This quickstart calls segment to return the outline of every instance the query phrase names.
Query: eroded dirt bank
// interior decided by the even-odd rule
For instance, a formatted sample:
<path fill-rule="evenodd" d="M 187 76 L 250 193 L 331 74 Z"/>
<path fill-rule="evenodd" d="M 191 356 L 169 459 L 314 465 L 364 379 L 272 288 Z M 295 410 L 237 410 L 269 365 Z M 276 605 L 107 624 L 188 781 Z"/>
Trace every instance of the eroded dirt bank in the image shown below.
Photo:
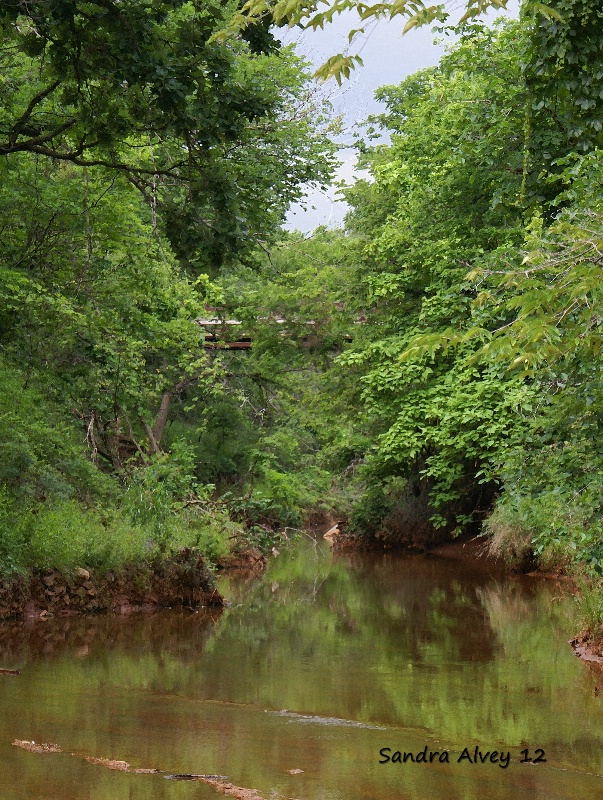
<path fill-rule="evenodd" d="M 224 600 L 215 587 L 214 577 L 200 554 L 190 550 L 185 550 L 174 557 L 141 565 L 131 565 L 121 570 L 97 576 L 93 570 L 78 568 L 70 576 L 53 569 L 34 571 L 30 575 L 0 581 L 0 619 L 19 619 L 87 613 L 115 612 L 125 614 L 135 611 L 178 606 L 194 608 L 202 606 L 224 606 Z"/>

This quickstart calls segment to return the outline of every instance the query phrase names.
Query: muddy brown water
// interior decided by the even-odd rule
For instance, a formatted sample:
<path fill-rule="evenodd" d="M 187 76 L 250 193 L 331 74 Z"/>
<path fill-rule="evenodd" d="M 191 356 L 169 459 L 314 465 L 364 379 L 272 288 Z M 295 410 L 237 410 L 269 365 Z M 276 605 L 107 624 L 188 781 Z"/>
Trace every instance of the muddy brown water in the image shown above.
<path fill-rule="evenodd" d="M 256 789 L 265 800 L 506 800 L 512 798 L 603 798 L 603 693 L 596 692 L 603 675 L 577 660 L 567 642 L 575 627 L 573 599 L 552 581 L 504 577 L 485 564 L 448 555 L 414 556 L 369 554 L 339 557 L 305 539 L 296 549 L 281 554 L 260 578 L 223 580 L 220 588 L 233 604 L 223 613 L 162 612 L 147 616 L 58 619 L 0 627 L 0 667 L 21 669 L 20 676 L 0 675 L 0 797 L 4 800 L 190 800 L 220 797 L 209 784 L 164 779 L 166 774 L 208 773 L 226 776 L 234 785 Z M 132 774 L 85 761 L 84 757 L 127 761 L 132 767 L 162 769 L 163 774 Z M 11 746 L 14 739 L 58 744 L 64 752 L 37 754 Z M 536 759 L 542 750 L 542 761 L 521 763 L 525 756 Z"/>

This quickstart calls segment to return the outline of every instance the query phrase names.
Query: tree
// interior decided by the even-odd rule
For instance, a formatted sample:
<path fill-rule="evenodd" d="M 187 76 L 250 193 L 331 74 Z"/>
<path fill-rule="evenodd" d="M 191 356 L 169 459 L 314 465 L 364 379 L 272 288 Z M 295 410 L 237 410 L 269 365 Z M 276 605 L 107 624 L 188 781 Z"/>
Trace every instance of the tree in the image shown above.
<path fill-rule="evenodd" d="M 539 57 L 557 44 L 541 32 L 560 22 L 554 17 L 544 22 L 525 17 L 494 34 L 474 28 L 438 65 L 380 93 L 388 105 L 383 121 L 392 134 L 392 144 L 367 151 L 366 161 L 375 178 L 348 191 L 354 209 L 347 225 L 364 244 L 361 277 L 367 288 L 367 325 L 344 361 L 364 369 L 365 428 L 373 424 L 380 436 L 366 456 L 370 489 L 383 497 L 398 475 L 430 488 L 432 505 L 445 510 L 439 522 L 449 521 L 462 494 L 470 494 L 475 483 L 490 481 L 501 494 L 488 524 L 497 548 L 511 559 L 535 551 L 543 561 L 579 559 L 601 574 L 603 567 L 601 536 L 601 384 L 599 364 L 601 343 L 601 158 L 597 136 L 601 104 L 588 101 L 601 63 L 595 47 L 589 64 L 573 62 L 574 37 L 593 44 L 599 23 L 576 4 L 566 7 L 567 54 L 547 57 L 556 70 L 549 85 L 542 85 L 541 104 L 535 103 L 533 45 L 544 35 Z M 378 505 L 370 494 L 365 500 L 373 513 Z"/>
<path fill-rule="evenodd" d="M 62 162 L 52 163 L 18 154 L 1 163 L 0 213 L 4 221 L 1 242 L 0 292 L 2 297 L 0 332 L 4 357 L 25 371 L 25 382 L 43 388 L 57 403 L 72 410 L 82 421 L 91 451 L 119 470 L 127 457 L 157 451 L 161 438 L 161 424 L 156 415 L 164 393 L 180 393 L 212 382 L 212 370 L 205 362 L 197 318 L 203 314 L 204 302 L 216 302 L 220 291 L 205 276 L 194 281 L 187 278 L 170 251 L 169 243 L 154 231 L 150 216 L 134 187 L 120 175 L 111 177 Z"/>
<path fill-rule="evenodd" d="M 537 216 L 529 223 L 521 263 L 498 259 L 472 276 L 482 289 L 475 302 L 487 313 L 505 318 L 505 325 L 480 330 L 479 358 L 534 387 L 535 402 L 523 408 L 522 434 L 502 449 L 495 467 L 506 489 L 488 525 L 498 549 L 504 553 L 536 552 L 543 561 L 578 560 L 590 566 L 600 576 L 603 572 L 601 481 L 603 458 L 600 448 L 603 392 L 600 370 L 602 300 L 599 276 L 603 235 L 600 150 L 572 160 L 559 178 L 569 189 L 558 198 L 564 208 L 548 226 Z"/>
<path fill-rule="evenodd" d="M 545 204 L 548 221 L 552 221 L 559 210 L 557 199 L 568 177 L 567 165 L 595 148 L 603 146 L 603 105 L 600 85 L 603 77 L 603 20 L 599 3 L 592 0 L 552 0 L 547 15 L 535 14 L 529 4 L 524 4 L 522 15 L 529 33 L 524 58 L 523 78 L 530 97 L 526 110 L 524 186 L 525 202 L 538 206 Z"/>
<path fill-rule="evenodd" d="M 251 348 L 243 350 L 219 348 L 210 351 L 213 362 L 221 365 L 225 379 L 225 394 L 207 398 L 201 418 L 180 412 L 172 429 L 175 435 L 192 428 L 198 429 L 197 455 L 202 477 L 238 496 L 239 511 L 249 519 L 300 525 L 303 511 L 309 508 L 330 508 L 338 489 L 331 481 L 333 474 L 344 470 L 360 451 L 359 438 L 351 435 L 357 389 L 348 371 L 334 366 L 334 362 L 355 332 L 356 325 L 349 300 L 354 291 L 354 251 L 343 232 L 318 229 L 308 238 L 288 233 L 254 269 L 241 265 L 224 278 L 224 317 L 240 319 L 242 325 L 222 327 L 222 345 L 244 332 L 251 338 Z"/>
<path fill-rule="evenodd" d="M 367 477 L 377 490 L 400 477 L 430 484 L 432 509 L 441 509 L 444 518 L 453 528 L 455 503 L 459 522 L 466 522 L 461 497 L 479 497 L 481 480 L 487 482 L 502 441 L 517 429 L 517 408 L 530 397 L 531 388 L 513 376 L 501 386 L 500 369 L 473 359 L 478 345 L 469 339 L 455 351 L 447 344 L 477 324 L 473 309 L 474 287 L 466 278 L 470 269 L 499 256 L 516 260 L 523 235 L 521 195 L 523 147 L 521 132 L 526 93 L 521 81 L 518 48 L 523 33 L 518 23 L 510 23 L 495 31 L 475 27 L 435 68 L 418 73 L 396 87 L 386 87 L 379 91 L 387 110 L 380 120 L 391 133 L 392 144 L 366 151 L 365 162 L 374 176 L 370 183 L 359 183 L 346 193 L 353 210 L 347 223 L 362 248 L 362 264 L 357 274 L 365 289 L 363 306 L 366 322 L 342 360 L 355 368 L 362 367 L 363 425 L 376 433 L 376 443 L 367 454 Z M 504 324 L 497 311 L 484 311 L 493 327 Z"/>
<path fill-rule="evenodd" d="M 101 165 L 140 174 L 166 173 L 177 176 L 187 168 L 187 149 L 200 158 L 201 150 L 223 139 L 234 139 L 247 122 L 261 115 L 267 109 L 258 86 L 236 82 L 236 52 L 210 42 L 211 35 L 223 24 L 225 8 L 217 2 L 190 3 L 179 0 L 167 3 L 156 0 L 136 0 L 125 5 L 109 0 L 91 3 L 12 0 L 1 5 L 0 21 L 4 42 L 2 53 L 3 73 L 21 73 L 3 85 L 4 108 L 0 154 L 28 151 L 87 166 Z M 145 144 L 174 136 L 184 145 L 181 157 L 174 164 L 156 164 L 147 150 L 141 159 L 136 152 L 142 141 L 127 141 L 136 134 Z"/>
<path fill-rule="evenodd" d="M 329 145 L 307 118 L 295 117 L 292 109 L 305 102 L 299 63 L 289 54 L 269 56 L 279 48 L 260 22 L 225 44 L 214 39 L 235 7 L 215 1 L 137 0 L 124 4 L 110 0 L 66 2 L 11 0 L 0 7 L 0 67 L 4 76 L 0 91 L 0 157 L 25 153 L 89 168 L 101 168 L 125 175 L 159 213 L 180 257 L 215 268 L 236 251 L 251 251 L 284 214 L 290 201 L 300 196 L 303 182 L 326 180 Z"/>

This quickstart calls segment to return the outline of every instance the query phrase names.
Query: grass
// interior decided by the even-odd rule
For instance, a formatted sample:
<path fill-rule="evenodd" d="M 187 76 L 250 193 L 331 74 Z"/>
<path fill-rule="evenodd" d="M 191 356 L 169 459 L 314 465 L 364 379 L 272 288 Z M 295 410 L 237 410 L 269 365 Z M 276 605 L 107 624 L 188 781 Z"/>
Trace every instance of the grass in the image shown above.
<path fill-rule="evenodd" d="M 113 506 L 106 507 L 92 506 L 87 508 L 74 499 L 43 504 L 27 509 L 21 509 L 16 501 L 10 501 L 5 492 L 0 494 L 0 574 L 6 577 L 17 574 L 24 574 L 31 569 L 55 568 L 66 574 L 80 567 L 90 568 L 102 573 L 118 569 L 132 563 L 144 563 L 161 556 L 168 557 L 183 548 L 194 548 L 202 552 L 209 562 L 218 560 L 229 552 L 234 527 L 226 515 L 209 511 L 186 510 L 180 514 L 170 513 L 162 523 L 161 538 L 157 537 L 157 525 L 150 522 L 143 524 L 133 523 L 128 512 Z"/>

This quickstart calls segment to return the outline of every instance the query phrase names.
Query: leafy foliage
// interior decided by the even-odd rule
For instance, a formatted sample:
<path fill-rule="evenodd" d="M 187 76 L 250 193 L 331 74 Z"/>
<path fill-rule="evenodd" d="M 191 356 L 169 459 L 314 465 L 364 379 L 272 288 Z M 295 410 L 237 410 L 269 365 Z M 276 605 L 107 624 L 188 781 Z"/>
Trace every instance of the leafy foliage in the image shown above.
<path fill-rule="evenodd" d="M 472 316 L 473 288 L 465 279 L 469 267 L 501 253 L 514 254 L 522 236 L 521 216 L 516 204 L 521 182 L 521 141 L 517 136 L 523 98 L 518 62 L 510 43 L 519 36 L 516 26 L 508 26 L 498 34 L 476 29 L 435 68 L 410 77 L 400 86 L 380 90 L 388 112 L 379 119 L 392 133 L 392 147 L 366 151 L 365 160 L 375 180 L 346 192 L 354 208 L 348 223 L 363 247 L 363 263 L 359 276 L 365 287 L 364 305 L 367 321 L 358 344 L 344 356 L 345 364 L 363 366 L 362 395 L 369 420 L 380 436 L 367 458 L 378 476 L 410 476 L 419 463 L 424 476 L 434 480 L 433 501 L 441 508 L 467 490 L 467 480 L 488 479 L 490 459 L 514 427 L 518 407 L 529 400 L 530 388 L 515 379 L 501 385 L 500 368 L 470 362 L 473 346 L 470 339 L 462 350 L 449 351 L 445 343 L 474 327 Z"/>
<path fill-rule="evenodd" d="M 403 34 L 416 27 L 436 22 L 450 22 L 451 13 L 462 12 L 453 22 L 458 27 L 478 21 L 490 9 L 506 9 L 508 0 L 467 0 L 460 4 L 449 2 L 428 5 L 422 0 L 397 0 L 368 4 L 362 0 L 261 0 L 247 0 L 231 18 L 225 29 L 217 38 L 239 34 L 249 26 L 253 27 L 262 21 L 271 20 L 278 26 L 299 26 L 315 30 L 331 23 L 336 15 L 351 13 L 358 18 L 360 25 L 381 19 L 406 18 Z M 330 56 L 316 73 L 323 81 L 333 77 L 340 83 L 357 64 L 362 66 L 362 60 L 359 55 L 345 52 Z M 574 0 L 561 0 L 562 9 L 558 11 L 559 2 L 547 4 L 533 0 L 523 0 L 522 11 L 536 21 L 565 22 L 563 13 L 569 7 L 573 12 Z M 586 12 L 580 8 L 575 16 L 587 25 L 587 14 L 595 9 L 587 1 Z M 348 37 L 351 44 L 356 34 L 364 32 L 365 27 L 351 29 Z"/>
<path fill-rule="evenodd" d="M 524 4 L 523 13 L 529 28 L 529 44 L 526 50 L 524 76 L 530 99 L 527 110 L 526 153 L 526 190 L 537 203 L 547 202 L 555 206 L 555 198 L 563 184 L 563 171 L 568 161 L 603 144 L 603 122 L 601 84 L 603 73 L 603 21 L 599 4 L 593 0 L 555 0 L 549 4 L 548 14 L 538 14 L 533 4 Z"/>
<path fill-rule="evenodd" d="M 602 467 L 600 448 L 601 403 L 599 310 L 601 302 L 598 275 L 601 228 L 599 155 L 597 151 L 575 162 L 571 170 L 570 204 L 547 230 L 531 231 L 527 240 L 530 247 L 521 268 L 502 270 L 483 277 L 490 282 L 492 303 L 505 304 L 512 315 L 505 329 L 494 333 L 483 347 L 484 356 L 507 364 L 538 386 L 538 399 L 524 436 L 505 456 L 501 470 L 506 492 L 489 526 L 495 533 L 510 520 L 515 527 L 529 533 L 528 541 L 533 541 L 536 552 L 563 560 L 573 556 L 590 565 L 598 574 L 602 571 L 600 477 Z"/>
<path fill-rule="evenodd" d="M 355 324 L 350 305 L 353 254 L 341 233 L 318 229 L 310 240 L 291 233 L 256 272 L 242 266 L 224 281 L 225 315 L 237 318 L 253 342 L 251 350 L 242 351 L 230 350 L 214 351 L 214 363 L 220 363 L 226 377 L 226 397 L 218 397 L 206 407 L 199 433 L 198 462 L 202 475 L 228 490 L 232 509 L 251 523 L 300 525 L 308 508 L 332 510 L 338 490 L 332 485 L 333 473 L 347 468 L 358 452 L 358 434 L 352 434 L 353 398 L 357 388 L 350 385 L 349 372 L 335 366 L 335 361 L 354 334 Z"/>
<path fill-rule="evenodd" d="M 497 550 L 521 561 L 526 550 L 547 564 L 577 561 L 598 574 L 601 570 L 600 437 L 600 302 L 598 273 L 601 235 L 600 154 L 593 139 L 579 143 L 575 129 L 582 83 L 589 86 L 598 70 L 598 61 L 580 69 L 580 81 L 568 84 L 577 40 L 555 56 L 558 70 L 541 93 L 533 76 L 536 62 L 552 64 L 545 33 L 562 24 L 554 13 L 544 21 L 527 16 L 494 34 L 472 29 L 435 70 L 420 73 L 395 89 L 381 90 L 389 111 L 381 120 L 393 133 L 391 146 L 368 150 L 365 157 L 375 180 L 348 191 L 354 208 L 348 225 L 364 246 L 368 317 L 366 340 L 345 356 L 347 363 L 363 366 L 363 397 L 368 419 L 382 428 L 379 439 L 366 458 L 371 498 L 388 514 L 387 492 L 374 490 L 397 475 L 411 476 L 416 469 L 431 486 L 433 504 L 445 511 L 475 480 L 493 482 L 501 496 L 488 526 Z M 557 97 L 557 116 L 538 116 L 550 97 Z M 535 135 L 522 142 L 522 115 L 527 115 Z M 600 104 L 593 104 L 584 125 L 593 132 Z M 530 52 L 533 60 L 522 68 L 517 52 Z M 540 184 L 545 189 L 540 197 L 525 191 Z M 556 131 L 555 148 L 546 144 L 548 132 Z M 581 35 L 596 37 L 596 27 L 584 27 Z M 542 106 L 534 106 L 534 92 L 542 99 Z M 569 11 L 562 25 L 571 25 Z"/>
<path fill-rule="evenodd" d="M 281 50 L 264 24 L 249 28 L 235 42 L 221 43 L 212 38 L 235 7 L 219 3 L 142 0 L 131 3 L 13 2 L 1 7 L 0 86 L 0 376 L 5 404 L 1 416 L 0 484 L 2 491 L 1 572 L 51 564 L 66 569 L 85 564 L 104 568 L 186 546 L 202 547 L 212 559 L 227 552 L 234 527 L 223 507 L 213 502 L 211 476 L 202 474 L 192 443 L 165 434 L 178 415 L 189 433 L 202 425 L 203 405 L 225 395 L 223 364 L 208 357 L 198 320 L 224 299 L 216 274 L 230 264 L 257 264 L 259 250 L 276 237 L 288 204 L 302 194 L 302 184 L 327 180 L 334 148 L 327 136 L 326 109 L 308 87 L 304 64 L 289 50 Z"/>
<path fill-rule="evenodd" d="M 329 144 L 310 121 L 299 63 L 287 52 L 273 55 L 274 41 L 257 39 L 255 49 L 239 38 L 226 46 L 211 39 L 229 17 L 229 3 L 140 0 L 123 4 L 107 0 L 97 3 L 16 0 L 1 4 L 0 23 L 4 46 L 0 51 L 0 158 L 23 153 L 83 167 L 95 167 L 126 175 L 150 205 L 180 258 L 213 268 L 255 246 L 257 238 L 268 239 L 276 221 L 280 221 L 291 201 L 299 198 L 301 182 L 326 180 Z"/>
<path fill-rule="evenodd" d="M 354 528 L 376 535 L 409 491 L 427 489 L 433 525 L 459 531 L 490 509 L 466 498 L 497 499 L 488 527 L 496 546 L 520 560 L 526 551 L 549 563 L 577 561 L 597 576 L 603 571 L 601 484 L 600 269 L 603 232 L 600 138 L 600 14 L 591 0 L 524 3 L 520 20 L 485 29 L 474 19 L 495 2 L 467 2 L 460 37 L 437 66 L 377 93 L 386 110 L 371 122 L 388 132 L 390 144 L 361 143 L 361 163 L 371 177 L 343 190 L 351 208 L 344 231 L 317 230 L 310 239 L 278 230 L 285 211 L 307 182 L 327 181 L 333 153 L 324 108 L 307 89 L 305 66 L 273 39 L 269 23 L 320 26 L 352 7 L 364 18 L 405 15 L 406 27 L 447 18 L 447 8 L 404 2 L 363 5 L 352 0 L 323 4 L 256 0 L 229 4 L 137 0 L 131 4 L 16 2 L 3 4 L 0 97 L 0 379 L 5 391 L 0 426 L 0 570 L 6 573 L 35 565 L 108 567 L 193 545 L 218 560 L 246 529 L 255 543 L 269 548 L 282 538 L 281 526 L 300 527 L 311 511 L 349 517 Z M 211 313 L 241 323 L 224 324 L 214 349 L 206 349 L 201 320 Z M 334 55 L 321 72 L 341 79 L 354 64 L 354 55 Z M 253 341 L 250 350 L 228 348 L 242 331 Z"/>

